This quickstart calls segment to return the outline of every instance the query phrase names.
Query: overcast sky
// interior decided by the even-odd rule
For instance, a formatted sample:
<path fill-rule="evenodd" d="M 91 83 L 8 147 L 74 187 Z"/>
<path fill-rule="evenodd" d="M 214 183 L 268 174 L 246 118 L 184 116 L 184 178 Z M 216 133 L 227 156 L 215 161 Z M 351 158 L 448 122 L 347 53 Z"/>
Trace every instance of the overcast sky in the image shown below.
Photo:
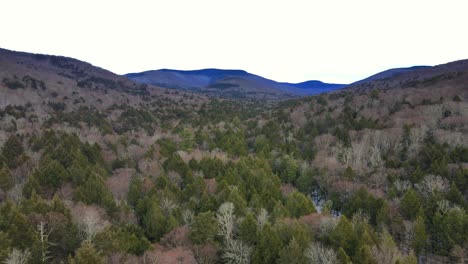
<path fill-rule="evenodd" d="M 5 0 L 0 3 L 0 47 L 14 50 L 67 56 L 86 61 L 119 74 L 162 68 L 185 69 L 216 68 L 241 69 L 279 81 L 297 82 L 314 79 L 338 83 L 349 83 L 389 68 L 417 65 L 433 65 L 461 59 L 468 59 L 468 1 L 394 0 L 390 1 L 334 0 L 313 1 L 285 0 L 278 1 L 244 0 L 183 0 L 149 1 L 55 0 Z"/>

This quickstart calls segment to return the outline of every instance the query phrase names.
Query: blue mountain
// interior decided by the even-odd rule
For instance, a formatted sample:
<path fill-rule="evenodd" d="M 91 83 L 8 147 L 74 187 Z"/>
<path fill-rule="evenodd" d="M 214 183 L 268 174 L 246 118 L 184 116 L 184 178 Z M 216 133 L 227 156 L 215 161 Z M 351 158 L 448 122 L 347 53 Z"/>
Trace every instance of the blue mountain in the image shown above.
<path fill-rule="evenodd" d="M 317 94 L 342 88 L 346 85 L 340 84 L 330 84 L 319 81 L 310 81 L 299 83 L 286 83 L 278 82 L 241 70 L 207 69 L 183 71 L 182 70 L 163 69 L 127 74 L 125 76 L 130 79 L 139 83 L 150 84 L 162 87 L 177 89 L 188 90 L 224 97 L 272 99 L 279 99 Z"/>

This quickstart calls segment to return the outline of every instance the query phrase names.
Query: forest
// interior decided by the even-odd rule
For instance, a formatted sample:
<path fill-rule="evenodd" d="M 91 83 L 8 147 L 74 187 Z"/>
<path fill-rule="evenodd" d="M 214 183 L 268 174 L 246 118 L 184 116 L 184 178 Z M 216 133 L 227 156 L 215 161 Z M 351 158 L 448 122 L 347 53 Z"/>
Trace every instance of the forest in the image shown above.
<path fill-rule="evenodd" d="M 62 74 L 50 79 L 33 72 L 27 80 L 14 71 L 4 79 L 0 92 L 11 100 L 0 108 L 0 263 L 294 263 L 352 263 L 359 264 L 466 263 L 468 251 L 468 98 L 464 84 L 440 77 L 433 82 L 389 89 L 382 87 L 347 89 L 315 96 L 279 101 L 221 99 L 167 89 L 153 90 L 117 80 L 88 76 L 81 69 L 81 64 L 59 60 Z M 85 82 L 70 80 L 69 72 L 77 72 Z M 30 58 L 34 63 L 43 62 L 44 58 Z"/>

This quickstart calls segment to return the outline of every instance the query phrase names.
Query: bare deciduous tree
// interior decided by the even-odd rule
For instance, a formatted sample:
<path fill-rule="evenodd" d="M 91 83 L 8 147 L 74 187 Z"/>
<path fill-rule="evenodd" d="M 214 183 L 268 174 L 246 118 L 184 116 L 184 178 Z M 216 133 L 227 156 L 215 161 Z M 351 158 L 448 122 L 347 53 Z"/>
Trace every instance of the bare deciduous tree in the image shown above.
<path fill-rule="evenodd" d="M 226 244 L 224 251 L 222 255 L 222 256 L 226 263 L 231 264 L 246 264 L 250 263 L 250 257 L 252 252 L 252 248 L 241 241 L 239 240 L 230 240 L 230 242 Z"/>
<path fill-rule="evenodd" d="M 87 241 L 91 241 L 97 233 L 101 232 L 103 229 L 109 225 L 108 221 L 104 220 L 103 216 L 105 215 L 105 212 L 101 209 L 94 206 L 90 206 L 79 204 L 72 208 L 72 213 L 77 222 L 80 229 L 80 232 L 83 238 Z"/>
<path fill-rule="evenodd" d="M 405 192 L 410 188 L 411 188 L 411 182 L 407 180 L 398 180 L 394 182 L 395 189 L 400 193 L 404 193 Z"/>
<path fill-rule="evenodd" d="M 257 217 L 257 223 L 260 229 L 262 229 L 264 225 L 268 222 L 268 211 L 266 209 L 262 208 L 261 208 L 259 213 Z"/>
<path fill-rule="evenodd" d="M 309 260 L 311 264 L 333 264 L 338 263 L 338 261 L 337 254 L 331 249 L 325 247 L 318 243 L 314 242 L 312 242 L 307 248 L 304 253 L 304 254 Z"/>
<path fill-rule="evenodd" d="M 41 258 L 42 263 L 46 263 L 50 259 L 49 252 L 50 254 L 49 247 L 53 245 L 53 243 L 50 243 L 48 239 L 52 231 L 52 229 L 48 228 L 45 222 L 41 221 L 37 226 L 37 230 L 36 232 L 38 233 L 40 242 Z"/>
<path fill-rule="evenodd" d="M 177 204 L 168 198 L 166 197 L 165 197 L 161 200 L 160 205 L 166 215 L 170 215 L 172 211 L 176 209 L 178 206 L 178 204 Z"/>
<path fill-rule="evenodd" d="M 186 209 L 182 211 L 182 219 L 185 225 L 190 226 L 194 217 L 194 213 L 190 209 Z"/>
<path fill-rule="evenodd" d="M 8 191 L 7 196 L 10 200 L 17 204 L 19 204 L 24 198 L 23 193 L 24 181 L 23 183 L 15 184 L 12 189 Z"/>
<path fill-rule="evenodd" d="M 27 249 L 23 250 L 19 250 L 15 248 L 9 253 L 8 257 L 4 261 L 5 264 L 26 264 L 31 256 L 31 252 Z"/>
<path fill-rule="evenodd" d="M 440 192 L 446 192 L 448 188 L 449 185 L 447 179 L 440 177 L 442 176 L 434 175 L 431 174 L 426 176 L 425 177 L 421 183 L 416 185 L 416 186 L 422 194 L 426 196 L 430 196 L 432 194 L 437 191 Z"/>
<path fill-rule="evenodd" d="M 234 230 L 235 224 L 234 207 L 233 203 L 229 202 L 226 202 L 221 205 L 217 212 L 216 216 L 218 221 L 220 225 L 220 234 L 224 239 L 226 242 L 232 239 L 232 237 Z"/>
<path fill-rule="evenodd" d="M 321 236 L 327 235 L 329 233 L 335 228 L 338 223 L 338 218 L 332 217 L 328 217 L 326 218 L 322 218 L 320 224 L 319 231 Z"/>

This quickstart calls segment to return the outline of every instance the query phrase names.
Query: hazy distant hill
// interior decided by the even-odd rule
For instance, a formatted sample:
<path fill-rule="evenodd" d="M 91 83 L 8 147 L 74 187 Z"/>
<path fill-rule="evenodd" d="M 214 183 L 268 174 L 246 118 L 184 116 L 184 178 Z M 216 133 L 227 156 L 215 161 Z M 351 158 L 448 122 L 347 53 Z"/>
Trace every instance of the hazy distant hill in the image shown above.
<path fill-rule="evenodd" d="M 204 69 L 200 70 L 186 71 L 163 69 L 136 73 L 125 74 L 127 77 L 137 82 L 147 84 L 151 84 L 163 87 L 186 90 L 190 90 L 212 95 L 231 98 L 280 99 L 299 96 L 312 95 L 334 90 L 339 89 L 345 86 L 341 84 L 330 84 L 317 81 L 309 81 L 297 84 L 287 83 L 282 83 L 271 80 L 240 70 Z"/>

